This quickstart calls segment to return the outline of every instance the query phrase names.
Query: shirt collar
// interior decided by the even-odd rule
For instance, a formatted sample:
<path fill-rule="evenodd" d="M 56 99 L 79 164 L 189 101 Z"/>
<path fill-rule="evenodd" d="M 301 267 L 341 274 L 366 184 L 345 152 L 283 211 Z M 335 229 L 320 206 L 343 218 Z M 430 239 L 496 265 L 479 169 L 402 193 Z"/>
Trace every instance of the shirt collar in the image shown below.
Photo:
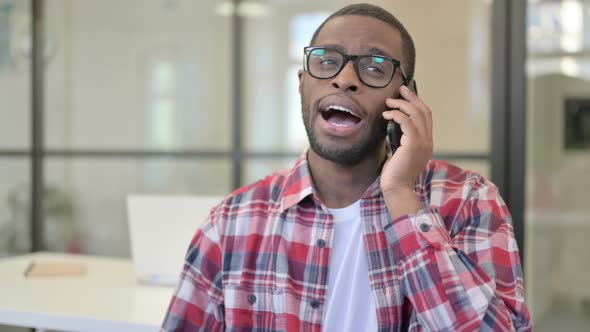
<path fill-rule="evenodd" d="M 297 160 L 292 168 L 288 170 L 281 201 L 281 212 L 297 204 L 305 198 L 313 193 L 313 182 L 309 171 L 307 159 L 307 149 Z"/>
<path fill-rule="evenodd" d="M 285 183 L 281 201 L 281 212 L 297 204 L 307 197 L 314 194 L 313 182 L 309 168 L 307 157 L 307 149 L 297 160 L 292 168 L 287 171 Z M 381 195 L 380 180 L 380 175 L 367 189 L 360 199 L 368 199 Z"/>

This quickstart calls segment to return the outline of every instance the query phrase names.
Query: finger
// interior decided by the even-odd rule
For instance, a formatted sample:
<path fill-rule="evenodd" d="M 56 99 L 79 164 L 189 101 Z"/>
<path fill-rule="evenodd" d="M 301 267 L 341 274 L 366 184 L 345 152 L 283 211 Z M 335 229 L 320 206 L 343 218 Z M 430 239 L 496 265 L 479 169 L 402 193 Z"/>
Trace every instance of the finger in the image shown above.
<path fill-rule="evenodd" d="M 428 120 L 423 112 L 415 107 L 416 106 L 409 102 L 402 99 L 394 99 L 388 98 L 386 101 L 386 105 L 391 108 L 399 110 L 406 115 L 413 121 L 414 121 L 421 134 L 429 137 L 429 127 Z"/>
<path fill-rule="evenodd" d="M 421 135 L 416 127 L 414 122 L 407 115 L 397 110 L 392 111 L 384 112 L 383 116 L 387 119 L 397 122 L 400 126 L 403 133 L 401 138 L 400 145 L 406 147 L 413 146 L 412 150 L 415 148 L 427 151 L 431 156 L 433 147 L 432 138 Z"/>
<path fill-rule="evenodd" d="M 392 111 L 388 111 L 383 113 L 384 118 L 389 119 L 387 120 L 392 120 L 399 124 L 404 135 L 406 135 L 410 138 L 419 138 L 421 135 L 414 122 L 405 114 L 399 111 L 396 110 Z"/>
<path fill-rule="evenodd" d="M 418 96 L 418 95 L 411 91 L 407 86 L 403 85 L 400 88 L 400 94 L 402 98 L 415 105 L 420 109 L 425 110 L 429 108 L 425 105 L 425 104 Z"/>
<path fill-rule="evenodd" d="M 430 109 L 422 103 L 426 110 L 421 109 L 416 107 L 416 105 L 406 100 L 402 99 L 386 98 L 386 105 L 392 108 L 401 109 L 405 113 L 411 117 L 410 110 L 411 110 L 410 106 L 417 110 L 424 119 L 424 123 L 425 133 L 428 137 L 432 138 L 432 128 L 433 126 L 432 113 Z M 401 105 L 409 105 L 405 107 Z"/>
<path fill-rule="evenodd" d="M 418 109 L 422 110 L 425 114 L 427 122 L 428 130 L 431 134 L 432 130 L 432 113 L 431 109 L 427 106 L 419 96 L 413 92 L 406 86 L 402 86 L 400 89 L 400 93 L 401 97 L 418 107 Z"/>
<path fill-rule="evenodd" d="M 401 98 L 386 98 L 386 105 L 390 108 L 394 109 L 398 109 L 405 113 L 407 114 L 405 115 L 411 116 L 411 114 L 407 112 L 413 112 L 411 111 L 416 107 L 409 102 Z"/>

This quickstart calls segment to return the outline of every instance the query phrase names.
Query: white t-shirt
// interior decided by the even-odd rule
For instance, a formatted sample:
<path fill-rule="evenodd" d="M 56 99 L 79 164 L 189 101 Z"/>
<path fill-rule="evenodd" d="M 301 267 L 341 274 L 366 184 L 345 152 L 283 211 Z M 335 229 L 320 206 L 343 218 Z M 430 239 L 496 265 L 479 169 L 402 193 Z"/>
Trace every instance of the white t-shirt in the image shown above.
<path fill-rule="evenodd" d="M 363 241 L 363 226 L 360 211 L 360 200 L 347 207 L 339 209 L 329 209 L 333 216 L 335 224 L 333 245 L 331 250 L 326 311 L 323 324 L 323 331 L 377 331 L 378 326 L 375 305 L 370 288 L 366 250 Z"/>

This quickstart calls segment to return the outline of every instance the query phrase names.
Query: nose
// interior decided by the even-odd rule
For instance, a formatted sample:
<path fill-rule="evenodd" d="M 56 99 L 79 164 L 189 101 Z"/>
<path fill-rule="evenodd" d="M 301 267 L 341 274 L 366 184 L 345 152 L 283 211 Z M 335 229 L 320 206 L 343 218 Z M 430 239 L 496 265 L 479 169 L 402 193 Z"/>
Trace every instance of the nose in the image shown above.
<path fill-rule="evenodd" d="M 342 69 L 339 74 L 332 79 L 331 85 L 335 88 L 343 91 L 344 92 L 350 91 L 353 92 L 357 92 L 360 82 L 355 70 L 353 62 L 349 61 Z"/>

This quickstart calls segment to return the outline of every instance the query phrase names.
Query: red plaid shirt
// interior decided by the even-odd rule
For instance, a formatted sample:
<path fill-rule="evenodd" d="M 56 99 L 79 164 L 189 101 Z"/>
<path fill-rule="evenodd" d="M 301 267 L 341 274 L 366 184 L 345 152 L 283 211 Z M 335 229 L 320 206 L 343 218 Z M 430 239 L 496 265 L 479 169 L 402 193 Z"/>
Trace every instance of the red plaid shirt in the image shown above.
<path fill-rule="evenodd" d="M 530 316 L 524 301 L 522 272 L 510 215 L 495 186 L 483 177 L 440 161 L 430 161 L 416 183 L 415 191 L 424 208 L 416 214 L 392 220 L 387 210 L 377 179 L 361 197 L 361 213 L 372 295 L 376 305 L 379 331 L 471 331 L 475 330 L 518 331 L 530 330 Z M 291 169 L 275 173 L 256 183 L 238 190 L 213 209 L 206 223 L 198 230 L 189 247 L 181 277 L 162 327 L 162 331 L 321 331 L 325 304 L 334 224 L 331 214 L 315 194 L 306 159 L 302 156 Z"/>

